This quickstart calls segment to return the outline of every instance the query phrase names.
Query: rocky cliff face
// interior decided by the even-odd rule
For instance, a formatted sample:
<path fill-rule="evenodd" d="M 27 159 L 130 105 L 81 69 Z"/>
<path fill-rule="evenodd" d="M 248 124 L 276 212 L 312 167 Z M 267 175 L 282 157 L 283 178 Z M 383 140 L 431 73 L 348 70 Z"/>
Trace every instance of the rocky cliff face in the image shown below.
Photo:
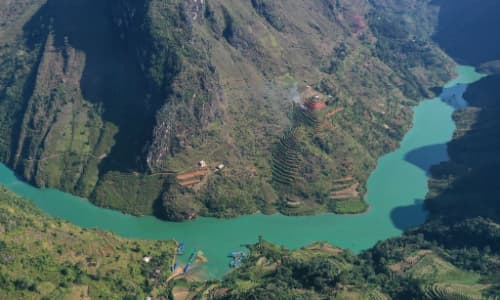
<path fill-rule="evenodd" d="M 354 212 L 366 209 L 361 197 L 368 174 L 380 155 L 394 148 L 408 126 L 412 115 L 407 106 L 428 94 L 427 88 L 439 84 L 449 77 L 451 63 L 430 40 L 437 17 L 437 8 L 420 2 L 318 0 L 305 2 L 296 0 L 280 1 L 199 0 L 181 1 L 78 0 L 74 1 L 49 0 L 17 2 L 2 1 L 5 17 L 20 21 L 0 24 L 0 62 L 3 71 L 0 79 L 0 157 L 36 185 L 56 187 L 89 198 L 97 204 L 139 214 L 156 214 L 173 219 L 184 219 L 198 214 L 228 216 L 258 211 L 299 214 L 323 211 Z M 325 98 L 325 110 L 311 115 L 299 107 L 308 84 Z M 193 174 L 200 160 L 207 161 L 208 169 Z M 287 138 L 297 140 L 296 146 L 288 149 Z M 283 184 L 282 175 L 291 180 Z M 224 165 L 218 172 L 214 167 Z"/>

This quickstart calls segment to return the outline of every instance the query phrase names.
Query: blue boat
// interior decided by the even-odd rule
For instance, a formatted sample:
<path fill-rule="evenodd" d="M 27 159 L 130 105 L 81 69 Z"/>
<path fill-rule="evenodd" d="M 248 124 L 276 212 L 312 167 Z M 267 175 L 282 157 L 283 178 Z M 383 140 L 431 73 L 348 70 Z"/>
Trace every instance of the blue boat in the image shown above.
<path fill-rule="evenodd" d="M 186 273 L 190 268 L 191 267 L 191 263 L 188 263 L 184 268 L 183 272 Z"/>
<path fill-rule="evenodd" d="M 171 269 L 173 273 L 179 266 L 179 263 L 177 262 L 175 262 L 175 263 L 172 267 Z"/>
<path fill-rule="evenodd" d="M 243 252 L 239 251 L 240 252 L 232 252 L 228 254 L 228 257 L 236 258 L 240 258 L 245 256 L 247 255 Z"/>
<path fill-rule="evenodd" d="M 197 252 L 197 249 L 194 249 L 194 250 L 190 256 L 189 258 L 189 262 L 192 262 L 195 258 L 197 254 L 198 250 Z"/>
<path fill-rule="evenodd" d="M 241 265 L 241 260 L 233 260 L 230 264 L 230 266 L 231 268 L 235 268 Z"/>
<path fill-rule="evenodd" d="M 176 250 L 176 254 L 178 255 L 182 255 L 184 254 L 185 244 L 186 243 L 181 242 L 178 246 Z"/>

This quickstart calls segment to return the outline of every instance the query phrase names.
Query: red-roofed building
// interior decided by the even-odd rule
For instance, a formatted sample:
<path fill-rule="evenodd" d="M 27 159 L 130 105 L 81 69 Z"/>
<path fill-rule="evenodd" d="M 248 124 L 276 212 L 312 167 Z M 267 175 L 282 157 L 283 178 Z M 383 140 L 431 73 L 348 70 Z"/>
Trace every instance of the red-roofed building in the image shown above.
<path fill-rule="evenodd" d="M 314 98 L 306 100 L 305 105 L 309 110 L 314 111 L 323 109 L 326 105 L 324 101 L 320 99 L 315 99 Z"/>

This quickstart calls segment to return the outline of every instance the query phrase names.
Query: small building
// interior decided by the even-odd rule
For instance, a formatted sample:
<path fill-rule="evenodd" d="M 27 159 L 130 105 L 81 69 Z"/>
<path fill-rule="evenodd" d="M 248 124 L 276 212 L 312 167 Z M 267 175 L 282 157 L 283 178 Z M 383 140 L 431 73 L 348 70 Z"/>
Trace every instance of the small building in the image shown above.
<path fill-rule="evenodd" d="M 317 111 L 322 109 L 326 107 L 325 99 L 326 97 L 322 94 L 316 91 L 310 86 L 308 85 L 301 95 L 301 98 L 303 102 L 305 107 L 310 111 Z"/>
<path fill-rule="evenodd" d="M 219 164 L 216 168 L 217 171 L 219 171 L 225 168 L 225 165 L 223 164 Z"/>
<path fill-rule="evenodd" d="M 144 256 L 142 260 L 144 261 L 142 262 L 148 263 L 152 260 L 152 256 Z"/>
<path fill-rule="evenodd" d="M 309 98 L 311 99 L 306 100 L 305 105 L 309 110 L 314 111 L 320 110 L 324 108 L 325 108 L 326 105 L 324 101 L 320 98 L 315 98 L 319 96 L 315 96 L 314 98 Z"/>
<path fill-rule="evenodd" d="M 198 166 L 201 170 L 202 169 L 207 167 L 207 163 L 203 160 L 202 160 L 198 162 Z"/>

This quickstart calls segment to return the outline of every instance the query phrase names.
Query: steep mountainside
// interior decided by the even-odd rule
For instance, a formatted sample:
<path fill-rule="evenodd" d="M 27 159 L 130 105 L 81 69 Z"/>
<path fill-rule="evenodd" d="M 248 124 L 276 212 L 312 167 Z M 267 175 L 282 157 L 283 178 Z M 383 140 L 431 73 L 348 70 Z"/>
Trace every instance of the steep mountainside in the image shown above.
<path fill-rule="evenodd" d="M 500 10 L 500 2 L 493 0 L 482 0 L 479 6 L 477 1 L 471 0 L 460 0 L 456 1 L 442 0 L 435 1 L 440 7 L 439 20 L 439 24 L 434 38 L 446 52 L 456 60 L 463 63 L 478 65 L 500 59 L 500 35 L 498 34 L 500 29 L 500 19 L 497 17 Z"/>
<path fill-rule="evenodd" d="M 259 211 L 301 214 L 330 211 L 349 213 L 366 210 L 366 204 L 362 200 L 368 175 L 380 155 L 394 149 L 409 125 L 411 111 L 407 106 L 428 95 L 428 88 L 439 85 L 450 76 L 451 62 L 430 40 L 438 13 L 437 6 L 414 0 L 397 1 L 291 0 L 278 2 L 264 0 L 238 1 L 81 0 L 13 1 L 1 0 L 2 20 L 0 31 L 0 63 L 2 70 L 0 81 L 0 158 L 35 185 L 55 187 L 89 198 L 96 204 L 136 214 L 151 214 L 175 220 L 187 219 L 198 215 L 231 216 Z"/>
<path fill-rule="evenodd" d="M 438 1 L 442 5 L 440 14 L 448 17 L 440 20 L 440 31 L 435 38 L 450 37 L 448 41 L 440 40 L 446 48 L 449 42 L 456 42 L 449 50 L 454 57 L 464 63 L 475 65 L 493 74 L 469 86 L 465 96 L 470 106 L 456 111 L 454 116 L 457 126 L 453 140 L 448 145 L 450 160 L 432 168 L 429 193 L 425 203 L 431 215 L 425 225 L 406 231 L 405 236 L 384 241 L 356 258 L 341 250 L 321 243 L 295 251 L 288 251 L 263 242 L 251 247 L 250 256 L 242 267 L 232 272 L 223 282 L 204 286 L 215 299 L 247 299 L 252 298 L 305 299 L 497 299 L 500 295 L 500 268 L 498 257 L 500 253 L 500 204 L 498 195 L 499 137 L 500 125 L 499 121 L 500 81 L 498 63 L 500 51 L 492 50 L 498 47 L 497 34 L 500 26 L 490 26 L 500 11 L 500 7 L 491 1 L 465 1 Z M 460 27 L 462 17 L 468 19 L 467 28 Z M 464 37 L 463 42 L 458 42 L 457 36 Z M 446 37 L 445 28 L 450 35 Z"/>
<path fill-rule="evenodd" d="M 497 171 L 500 164 L 498 154 L 500 150 L 500 124 L 498 117 L 500 110 L 500 75 L 492 75 L 471 86 L 465 95 L 470 106 L 457 112 L 454 117 L 459 126 L 454 139 L 449 145 L 450 161 L 436 166 L 432 169 L 433 179 L 430 184 L 431 192 L 426 205 L 434 214 L 450 218 L 453 220 L 481 216 L 489 218 L 500 224 L 500 202 L 499 197 L 500 187 L 496 184 L 500 179 Z"/>
<path fill-rule="evenodd" d="M 472 0 L 462 0 L 458 1 L 440 1 L 441 8 L 438 31 L 434 37 L 455 59 L 474 66 L 491 75 L 471 85 L 464 96 L 470 105 L 455 112 L 454 117 L 457 127 L 453 141 L 448 144 L 450 160 L 432 168 L 431 172 L 430 191 L 426 204 L 436 222 L 453 228 L 457 222 L 484 222 L 483 218 L 496 223 L 500 223 L 500 204 L 497 183 L 500 179 L 497 170 L 499 163 L 498 154 L 500 150 L 499 138 L 500 132 L 500 123 L 498 119 L 500 98 L 500 70 L 499 66 L 500 56 L 499 40 L 500 30 L 497 17 L 500 12 L 500 5 L 495 1 L 482 1 L 480 5 Z M 480 240 L 470 235 L 471 240 Z M 496 235 L 500 231 L 497 226 Z"/>
<path fill-rule="evenodd" d="M 0 299 L 143 299 L 147 296 L 165 292 L 163 279 L 169 276 L 176 246 L 174 242 L 159 241 L 127 240 L 106 232 L 82 229 L 62 221 L 53 219 L 42 213 L 28 200 L 21 198 L 0 186 Z M 153 257 L 149 263 L 145 263 L 142 258 L 147 255 Z M 160 273 L 155 272 L 158 267 Z"/>
<path fill-rule="evenodd" d="M 240 267 L 231 272 L 221 280 L 197 281 L 192 273 L 172 279 L 170 268 L 174 259 L 175 246 L 173 242 L 130 240 L 119 238 L 110 233 L 78 228 L 60 220 L 55 220 L 42 213 L 27 200 L 16 196 L 0 186 L 0 299 L 146 299 L 149 295 L 153 299 L 185 300 L 207 295 L 212 299 L 418 299 L 490 299 L 500 293 L 499 277 L 500 273 L 499 255 L 500 236 L 495 235 L 495 226 L 486 221 L 457 223 L 454 229 L 428 226 L 408 233 L 404 237 L 383 241 L 359 256 L 325 243 L 317 243 L 292 251 L 262 241 L 249 247 L 250 254 Z M 143 261 L 149 255 L 152 261 Z"/>
<path fill-rule="evenodd" d="M 447 247 L 437 245 L 440 240 L 425 240 L 422 235 L 411 233 L 403 237 L 384 241 L 358 256 L 325 243 L 318 243 L 296 250 L 291 251 L 263 241 L 249 247 L 250 253 L 241 266 L 231 272 L 221 281 L 194 284 L 188 290 L 183 282 L 174 282 L 171 286 L 173 295 L 180 295 L 184 290 L 188 296 L 173 299 L 192 299 L 208 293 L 210 299 L 364 299 L 368 300 L 391 299 L 411 299 L 432 300 L 455 299 L 471 300 L 480 299 L 496 299 L 499 293 L 498 281 L 500 269 L 498 252 L 483 252 L 473 248 Z M 449 237 L 460 239 L 460 233 L 456 232 Z M 477 224 L 469 224 L 463 228 L 473 229 Z M 483 230 L 482 237 L 487 236 Z"/>

